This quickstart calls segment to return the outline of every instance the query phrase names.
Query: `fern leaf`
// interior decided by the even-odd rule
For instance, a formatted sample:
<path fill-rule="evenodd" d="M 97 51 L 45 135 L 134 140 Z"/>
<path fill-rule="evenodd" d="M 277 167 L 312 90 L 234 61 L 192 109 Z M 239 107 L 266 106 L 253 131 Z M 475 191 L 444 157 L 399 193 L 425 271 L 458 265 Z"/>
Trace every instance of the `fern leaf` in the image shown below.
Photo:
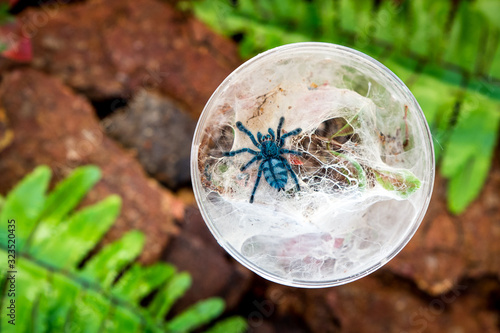
<path fill-rule="evenodd" d="M 434 141 L 436 160 L 440 158 L 442 151 L 446 141 L 450 125 L 450 120 L 453 114 L 455 105 L 463 92 L 458 83 L 462 77 L 454 73 L 429 66 L 423 72 L 410 87 L 410 88 L 417 99 L 425 115 L 430 127 Z M 430 85 L 434 89 L 429 89 Z"/>
<path fill-rule="evenodd" d="M 76 207 L 76 206 L 87 193 L 97 182 L 101 177 L 101 171 L 95 166 L 90 166 L 79 167 L 73 171 L 70 176 L 58 184 L 48 197 L 47 200 L 42 218 L 46 220 L 54 220 L 59 222 L 72 210 Z"/>
<path fill-rule="evenodd" d="M 151 314 L 156 320 L 160 320 L 161 318 L 165 317 L 173 305 L 186 291 L 191 285 L 192 281 L 190 275 L 186 273 L 180 273 L 167 282 L 161 290 L 160 290 L 151 303 L 148 309 Z"/>
<path fill-rule="evenodd" d="M 36 234 L 33 235 L 32 240 L 35 244 L 52 242 L 52 231 L 55 230 L 64 217 L 73 209 L 101 177 L 99 169 L 94 166 L 86 166 L 75 169 L 71 175 L 63 181 L 59 183 L 47 198 L 39 225 L 38 225 Z"/>
<path fill-rule="evenodd" d="M 16 305 L 15 332 L 118 332 L 122 333 L 142 331 L 147 332 L 163 332 L 167 330 L 187 332 L 209 323 L 221 314 L 225 303 L 220 299 L 209 299 L 195 304 L 169 321 L 165 321 L 165 315 L 172 306 L 185 292 L 192 282 L 188 273 L 176 273 L 174 266 L 162 263 L 146 267 L 131 262 L 139 255 L 144 243 L 144 235 L 137 231 L 128 232 L 119 240 L 106 246 L 91 257 L 79 268 L 80 263 L 96 245 L 117 217 L 120 209 L 120 197 L 111 196 L 89 207 L 73 212 L 79 201 L 100 177 L 100 170 L 92 166 L 76 169 L 67 179 L 58 184 L 51 194 L 45 195 L 51 172 L 48 167 L 39 167 L 18 184 L 5 198 L 1 197 L 0 214 L 4 221 L 16 219 L 16 245 L 23 245 L 22 251 L 16 252 L 15 264 L 7 270 L 2 266 L 0 277 L 5 292 L 2 299 L 2 306 L 9 304 L 11 299 L 15 299 Z M 246 325 L 240 318 L 240 325 L 227 323 L 228 332 L 241 332 Z M 140 302 L 148 295 L 155 292 L 155 296 L 148 310 L 140 306 Z M 1 320 L 0 325 L 1 332 L 11 332 L 13 326 L 6 320 Z M 7 258 L 8 248 L 6 242 L 0 242 L 0 258 Z M 15 278 L 15 296 L 8 289 Z M 61 206 L 57 206 L 57 200 L 61 200 Z"/>
<path fill-rule="evenodd" d="M 117 196 L 111 196 L 99 203 L 81 210 L 73 215 L 66 222 L 61 224 L 51 232 L 50 238 L 35 238 L 29 249 L 29 254 L 43 262 L 50 262 L 59 268 L 69 269 L 76 266 L 87 254 L 95 245 L 98 241 L 112 225 L 119 213 L 121 199 Z"/>
<path fill-rule="evenodd" d="M 408 49 L 412 52 L 423 57 L 428 57 L 433 60 L 442 58 L 445 50 L 444 40 L 446 32 L 446 23 L 450 13 L 451 5 L 451 1 L 441 1 L 426 0 L 422 1 L 409 1 L 411 22 L 409 22 L 408 31 L 410 36 Z"/>
<path fill-rule="evenodd" d="M 320 26 L 321 31 L 319 33 L 322 37 L 323 40 L 331 40 L 337 37 L 337 32 L 338 14 L 336 11 L 333 1 L 325 0 L 319 0 L 316 7 L 318 11 L 318 18 Z M 310 6 L 314 6 L 311 3 Z"/>
<path fill-rule="evenodd" d="M 469 88 L 462 103 L 462 110 L 456 126 L 451 133 L 445 152 L 441 166 L 441 173 L 450 180 L 448 188 L 449 204 L 449 210 L 457 214 L 463 212 L 467 206 L 479 193 L 486 179 L 491 163 L 494 148 L 498 138 L 497 134 L 500 126 L 500 108 L 498 103 L 476 92 Z"/>
<path fill-rule="evenodd" d="M 487 71 L 489 69 L 488 73 L 490 77 L 499 78 L 500 78 L 500 42 L 498 42 L 497 45 L 496 49 L 492 58 L 491 64 L 487 67 Z"/>
<path fill-rule="evenodd" d="M 220 315 L 224 310 L 224 301 L 219 298 L 211 298 L 199 302 L 189 308 L 170 321 L 166 326 L 167 332 L 178 333 L 188 332 L 209 322 Z"/>
<path fill-rule="evenodd" d="M 134 315 L 133 311 L 127 308 L 121 307 L 115 307 L 111 312 L 107 319 L 105 319 L 102 332 L 107 332 L 134 333 L 140 331 L 142 323 L 140 318 Z"/>
<path fill-rule="evenodd" d="M 215 333 L 236 332 L 240 332 L 242 333 L 246 331 L 247 323 L 240 317 L 230 317 L 219 322 L 205 332 L 206 333 Z"/>
<path fill-rule="evenodd" d="M 394 43 L 395 41 L 396 26 L 400 24 L 398 20 L 399 20 L 398 15 L 400 11 L 400 7 L 396 3 L 392 1 L 382 1 L 379 6 L 378 10 L 376 12 L 374 17 L 375 21 L 379 23 L 374 25 L 373 37 L 378 40 L 382 41 L 386 43 Z"/>
<path fill-rule="evenodd" d="M 74 312 L 71 314 L 70 331 L 77 332 L 93 332 L 98 333 L 103 325 L 106 317 L 110 314 L 112 305 L 109 299 L 105 298 L 102 294 L 97 291 L 90 289 L 81 291 L 75 301 Z M 88 318 L 92 318 L 91 322 Z"/>
<path fill-rule="evenodd" d="M 67 319 L 72 311 L 73 302 L 77 297 L 81 289 L 79 285 L 75 284 L 69 277 L 61 274 L 53 274 L 49 276 L 50 285 L 48 283 L 45 293 L 40 294 L 38 305 L 39 309 L 38 312 L 40 317 L 45 313 L 46 332 L 62 332 L 68 324 Z M 43 320 L 39 320 L 39 324 L 44 325 Z"/>
<path fill-rule="evenodd" d="M 120 272 L 138 256 L 142 250 L 144 244 L 145 238 L 141 232 L 135 231 L 130 231 L 123 236 L 120 240 L 108 245 L 104 248 L 96 255 L 88 261 L 81 273 L 81 276 L 90 280 L 98 283 L 105 288 L 109 288 Z"/>
<path fill-rule="evenodd" d="M 7 221 L 14 218 L 18 223 L 22 223 L 22 227 L 16 227 L 16 251 L 21 252 L 30 234 L 35 227 L 43 210 L 46 198 L 45 193 L 50 179 L 51 173 L 48 167 L 43 166 L 37 168 L 8 194 L 5 200 L 0 216 L 1 222 L 0 239 L 7 240 Z"/>
<path fill-rule="evenodd" d="M 175 274 L 175 268 L 171 265 L 160 263 L 147 267 L 141 267 L 140 265 L 134 264 L 112 288 L 112 293 L 118 297 L 136 304 L 138 302 L 152 291 L 161 285 Z"/>
<path fill-rule="evenodd" d="M 391 69 L 401 80 L 405 82 L 409 82 L 418 76 L 415 73 L 418 63 L 410 58 L 405 58 L 398 56 L 393 55 L 388 58 L 383 60 L 385 66 Z"/>
<path fill-rule="evenodd" d="M 448 44 L 444 59 L 449 62 L 455 64 L 472 72 L 475 68 L 477 60 L 481 56 L 477 53 L 480 52 L 480 43 L 483 43 L 482 36 L 485 32 L 484 28 L 488 23 L 482 19 L 481 15 L 478 14 L 467 1 L 462 1 L 459 6 L 457 14 L 452 27 L 449 44 Z"/>
<path fill-rule="evenodd" d="M 18 273 L 15 280 L 16 288 L 16 328 L 17 332 L 30 332 L 35 331 L 36 326 L 41 324 L 39 319 L 40 314 L 36 309 L 39 302 L 40 295 L 47 291 L 48 287 L 47 281 L 48 273 L 46 270 L 26 260 L 19 259 L 16 266 Z M 10 329 L 8 321 L 2 320 L 1 326 L 3 331 L 9 331 Z M 8 275 L 11 276 L 10 272 Z"/>
<path fill-rule="evenodd" d="M 371 28 L 371 21 L 370 19 L 372 15 L 373 5 L 373 1 L 369 0 L 356 1 L 342 0 L 340 2 L 340 17 L 342 17 L 340 24 L 341 29 L 356 35 L 356 43 L 366 43 L 371 36 L 372 33 Z"/>

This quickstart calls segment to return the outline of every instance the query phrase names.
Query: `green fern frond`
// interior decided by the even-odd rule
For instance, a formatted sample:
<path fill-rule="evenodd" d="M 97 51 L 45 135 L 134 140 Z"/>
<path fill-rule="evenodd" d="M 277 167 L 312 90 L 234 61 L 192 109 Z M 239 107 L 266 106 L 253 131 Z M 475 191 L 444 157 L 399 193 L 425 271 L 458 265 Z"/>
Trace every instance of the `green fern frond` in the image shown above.
<path fill-rule="evenodd" d="M 440 171 L 448 180 L 448 207 L 454 213 L 461 213 L 478 196 L 489 172 L 494 149 L 498 139 L 500 116 L 500 24 L 498 18 L 500 4 L 497 0 L 424 1 L 324 0 L 297 1 L 289 0 L 198 0 L 182 6 L 192 9 L 195 15 L 218 32 L 228 36 L 240 35 L 240 52 L 243 58 L 248 58 L 268 49 L 285 44 L 303 41 L 319 41 L 340 44 L 355 48 L 374 57 L 386 65 L 408 85 L 422 107 L 430 126 L 435 142 L 436 158 L 441 161 Z"/>
<path fill-rule="evenodd" d="M 50 194 L 46 195 L 51 173 L 48 167 L 42 165 L 26 177 L 4 198 L 0 198 L 0 216 L 1 220 L 0 237 L 0 259 L 4 264 L 0 266 L 0 277 L 4 290 L 1 307 L 5 309 L 15 299 L 15 326 L 11 324 L 2 310 L 1 332 L 39 332 L 189 332 L 213 321 L 223 313 L 225 304 L 221 298 L 212 298 L 198 302 L 170 320 L 164 320 L 172 306 L 185 292 L 191 284 L 191 276 L 186 272 L 178 272 L 171 264 L 159 263 L 146 267 L 133 262 L 142 250 L 145 238 L 140 231 L 130 231 L 117 241 L 107 245 L 88 259 L 88 254 L 112 225 L 119 214 L 121 203 L 119 196 L 113 195 L 95 204 L 73 212 L 80 201 L 100 178 L 100 170 L 93 166 L 80 167 L 56 186 Z M 247 324 L 240 317 L 218 321 L 209 331 L 220 332 L 219 327 L 224 327 L 225 332 L 244 332 Z M 153 296 L 148 308 L 139 305 L 144 298 Z M 8 229 L 9 220 L 15 220 L 15 230 Z M 11 233 L 15 233 L 15 243 L 7 241 Z M 12 282 L 15 287 L 14 294 L 9 293 Z M 85 258 L 83 267 L 78 267 Z M 15 244 L 15 258 L 12 249 Z"/>

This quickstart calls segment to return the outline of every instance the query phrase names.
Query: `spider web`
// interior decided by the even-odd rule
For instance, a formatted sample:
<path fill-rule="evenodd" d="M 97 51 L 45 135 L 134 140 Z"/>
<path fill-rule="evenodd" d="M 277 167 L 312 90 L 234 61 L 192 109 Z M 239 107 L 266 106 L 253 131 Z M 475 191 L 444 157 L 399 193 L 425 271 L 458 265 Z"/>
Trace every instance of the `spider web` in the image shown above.
<path fill-rule="evenodd" d="M 197 163 L 201 186 L 203 190 L 202 207 L 219 236 L 231 247 L 269 274 L 286 279 L 300 279 L 316 281 L 334 280 L 358 273 L 384 259 L 408 232 L 420 211 L 426 192 L 410 186 L 425 180 L 429 152 L 424 151 L 424 129 L 412 109 L 376 80 L 368 79 L 366 73 L 327 61 L 309 62 L 305 59 L 281 59 L 267 66 L 260 66 L 261 78 L 250 81 L 248 72 L 221 92 L 218 99 L 207 107 L 210 112 L 201 130 Z M 302 157 L 284 154 L 298 178 L 301 189 L 298 193 L 290 172 L 285 190 L 279 192 L 268 184 L 263 175 L 257 189 L 254 203 L 250 204 L 249 199 L 258 175 L 259 160 L 243 172 L 239 169 L 254 157 L 246 152 L 227 158 L 222 152 L 248 148 L 258 151 L 246 134 L 237 129 L 235 124 L 238 120 L 257 137 L 257 131 L 267 135 L 269 127 L 276 132 L 280 117 L 285 117 L 282 134 L 300 127 L 302 132 L 285 140 L 284 148 L 302 152 Z M 415 179 L 414 184 L 407 179 Z"/>

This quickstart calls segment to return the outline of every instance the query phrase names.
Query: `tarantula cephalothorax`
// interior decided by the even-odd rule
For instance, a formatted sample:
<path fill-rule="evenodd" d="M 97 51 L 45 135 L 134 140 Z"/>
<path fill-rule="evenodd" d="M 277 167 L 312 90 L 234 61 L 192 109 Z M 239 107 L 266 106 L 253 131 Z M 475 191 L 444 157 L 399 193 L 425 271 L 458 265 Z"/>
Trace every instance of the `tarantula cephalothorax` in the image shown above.
<path fill-rule="evenodd" d="M 245 152 L 256 155 L 239 170 L 243 171 L 255 162 L 263 160 L 259 166 L 257 177 L 250 199 L 250 203 L 253 203 L 255 193 L 263 173 L 266 180 L 271 186 L 279 191 L 283 190 L 288 180 L 288 172 L 290 172 L 291 176 L 295 182 L 298 192 L 300 188 L 297 177 L 287 160 L 281 154 L 292 154 L 300 156 L 303 154 L 299 152 L 283 148 L 286 138 L 292 136 L 299 134 L 301 131 L 301 127 L 281 135 L 281 131 L 284 121 L 284 117 L 281 117 L 277 129 L 277 135 L 270 127 L 268 130 L 269 134 L 264 135 L 259 132 L 257 132 L 257 141 L 254 136 L 239 120 L 236 124 L 238 129 L 248 135 L 252 142 L 260 151 L 256 151 L 249 148 L 244 148 L 234 151 L 224 152 L 224 156 L 234 156 L 237 154 Z"/>

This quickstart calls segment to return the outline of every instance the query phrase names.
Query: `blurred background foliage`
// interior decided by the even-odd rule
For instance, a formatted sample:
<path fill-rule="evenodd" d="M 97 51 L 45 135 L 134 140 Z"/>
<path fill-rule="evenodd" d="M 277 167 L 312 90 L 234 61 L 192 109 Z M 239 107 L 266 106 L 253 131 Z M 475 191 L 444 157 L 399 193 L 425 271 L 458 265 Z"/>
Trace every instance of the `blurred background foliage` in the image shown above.
<path fill-rule="evenodd" d="M 0 230 L 0 239 L 14 239 L 14 242 L 0 242 L 0 257 L 3 262 L 15 262 L 9 267 L 2 265 L 0 269 L 0 282 L 7 287 L 12 281 L 15 298 L 8 292 L 3 293 L 2 307 L 6 308 L 11 299 L 15 299 L 15 325 L 8 322 L 5 312 L 0 323 L 0 328 L 2 332 L 161 332 L 190 332 L 214 321 L 224 311 L 225 303 L 223 299 L 215 297 L 199 301 L 178 314 L 166 318 L 176 301 L 184 295 L 191 285 L 190 273 L 177 271 L 173 265 L 161 262 L 148 266 L 133 263 L 142 250 L 145 240 L 144 235 L 138 231 L 129 231 L 120 239 L 96 250 L 99 241 L 113 224 L 120 212 L 121 198 L 115 195 L 110 196 L 95 204 L 74 212 L 75 207 L 101 177 L 100 169 L 92 165 L 77 168 L 48 194 L 46 193 L 51 176 L 50 167 L 40 166 L 27 176 L 4 198 L 0 196 L 0 221 L 15 220 L 14 237 L 8 237 L 9 232 L 4 221 Z M 242 332 L 246 330 L 246 320 L 235 316 L 219 321 L 205 331 L 213 333 Z M 10 250 L 13 244 L 16 254 L 14 256 Z M 16 278 L 10 282 L 11 271 Z"/>
<path fill-rule="evenodd" d="M 329 42 L 351 47 L 370 55 L 384 64 L 404 81 L 416 97 L 428 121 L 434 141 L 436 159 L 441 175 L 448 179 L 448 206 L 451 213 L 460 214 L 478 196 L 487 178 L 499 132 L 500 112 L 500 0 L 453 1 L 365 0 L 300 0 L 197 0 L 192 2 L 179 2 L 180 7 L 185 10 L 192 10 L 196 16 L 218 32 L 238 41 L 241 56 L 246 59 L 271 48 L 288 43 L 311 41 Z"/>

